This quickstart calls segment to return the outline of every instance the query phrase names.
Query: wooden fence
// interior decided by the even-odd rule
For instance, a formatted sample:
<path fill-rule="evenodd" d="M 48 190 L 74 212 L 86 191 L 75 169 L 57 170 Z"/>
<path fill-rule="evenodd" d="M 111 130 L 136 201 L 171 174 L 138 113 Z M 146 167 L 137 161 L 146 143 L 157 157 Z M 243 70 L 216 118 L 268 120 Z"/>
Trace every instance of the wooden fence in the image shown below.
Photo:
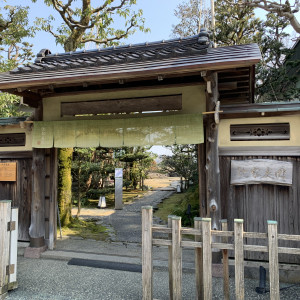
<path fill-rule="evenodd" d="M 277 234 L 277 221 L 268 221 L 268 233 L 243 232 L 243 220 L 239 219 L 234 219 L 234 231 L 228 231 L 226 219 L 221 221 L 222 227 L 221 231 L 211 230 L 211 218 L 194 218 L 194 228 L 185 228 L 181 227 L 181 218 L 176 216 L 169 216 L 167 226 L 157 225 L 154 226 L 152 221 L 153 215 L 151 206 L 142 207 L 142 266 L 143 300 L 153 300 L 152 289 L 153 282 L 152 249 L 152 245 L 168 246 L 169 250 L 169 283 L 170 299 L 175 300 L 181 299 L 182 289 L 182 247 L 195 248 L 195 267 L 196 289 L 196 299 L 202 299 L 207 300 L 212 299 L 212 249 L 218 249 L 222 250 L 223 258 L 223 291 L 224 299 L 230 299 L 229 286 L 229 271 L 228 250 L 233 250 L 235 258 L 235 298 L 238 300 L 244 299 L 244 251 L 257 251 L 269 253 L 269 270 L 270 292 L 270 299 L 275 300 L 280 299 L 279 290 L 279 274 L 278 253 L 295 254 L 300 255 L 300 248 L 296 248 L 278 247 L 278 240 L 300 241 L 300 235 L 295 235 Z M 244 245 L 244 238 L 253 239 L 267 239 L 269 246 L 251 245 Z M 153 232 L 165 233 L 169 237 L 165 239 L 153 239 Z M 195 241 L 189 240 L 182 240 L 182 235 L 195 235 Z"/>
<path fill-rule="evenodd" d="M 0 299 L 4 299 L 8 291 L 17 288 L 16 274 L 17 272 L 17 252 L 18 230 L 18 208 L 11 208 L 11 200 L 1 200 L 0 203 Z"/>

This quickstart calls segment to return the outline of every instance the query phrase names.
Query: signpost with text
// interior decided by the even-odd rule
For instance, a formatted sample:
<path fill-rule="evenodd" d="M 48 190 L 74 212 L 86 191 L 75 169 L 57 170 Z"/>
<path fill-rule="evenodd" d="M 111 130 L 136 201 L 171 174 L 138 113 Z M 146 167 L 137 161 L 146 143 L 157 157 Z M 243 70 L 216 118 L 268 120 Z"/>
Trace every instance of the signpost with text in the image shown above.
<path fill-rule="evenodd" d="M 122 191 L 123 185 L 123 169 L 121 168 L 116 168 L 115 171 L 115 209 L 123 209 L 123 200 L 122 202 L 123 195 Z"/>

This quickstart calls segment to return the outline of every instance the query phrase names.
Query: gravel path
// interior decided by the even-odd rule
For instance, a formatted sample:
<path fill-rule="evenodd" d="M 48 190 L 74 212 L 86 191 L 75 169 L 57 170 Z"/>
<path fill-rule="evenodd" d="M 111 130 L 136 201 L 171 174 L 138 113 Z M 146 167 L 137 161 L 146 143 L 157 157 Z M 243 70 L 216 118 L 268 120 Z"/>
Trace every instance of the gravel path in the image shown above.
<path fill-rule="evenodd" d="M 66 261 L 41 259 L 37 260 L 19 257 L 18 268 L 18 278 L 19 288 L 13 291 L 9 292 L 7 300 L 138 300 L 142 299 L 142 274 L 138 273 L 87 267 L 83 267 L 68 265 Z M 153 293 L 154 299 L 169 300 L 168 283 L 168 273 L 165 271 L 154 271 Z M 195 281 L 194 274 L 190 273 L 183 273 L 183 283 L 182 300 L 189 300 L 195 299 Z M 251 280 L 247 279 L 245 282 L 245 299 L 250 300 L 255 299 L 259 300 L 270 299 L 270 294 L 259 295 L 255 292 L 255 288 L 258 284 L 257 280 Z M 300 287 L 295 286 L 280 292 L 280 300 L 295 300 L 300 299 Z M 222 292 L 222 279 L 218 278 L 213 278 L 213 300 L 219 300 L 223 299 Z M 235 299 L 234 294 L 233 278 L 230 282 L 231 288 L 231 299 Z"/>
<path fill-rule="evenodd" d="M 68 261 L 63 258 L 50 259 L 45 256 L 38 260 L 30 259 L 18 256 L 18 279 L 19 288 L 9 292 L 7 299 L 12 300 L 113 300 L 137 300 L 142 299 L 142 274 L 140 273 L 91 267 L 68 265 Z M 174 191 L 159 190 L 148 192 L 145 197 L 129 205 L 125 205 L 123 210 L 112 211 L 108 214 L 102 209 L 100 215 L 92 216 L 98 218 L 100 222 L 112 229 L 111 243 L 77 238 L 58 240 L 56 251 L 46 251 L 53 254 L 61 252 L 66 254 L 89 255 L 91 259 L 95 259 L 93 255 L 105 254 L 115 259 L 120 258 L 130 260 L 140 264 L 141 254 L 141 207 L 150 205 L 154 207 L 165 198 L 169 197 Z M 153 247 L 153 257 L 159 263 L 159 267 L 154 269 L 153 286 L 153 299 L 169 300 L 168 281 L 168 271 L 161 266 L 167 263 L 167 247 Z M 195 299 L 195 275 L 192 269 L 184 269 L 182 279 L 182 300 L 188 300 Z M 261 300 L 270 299 L 269 293 L 261 295 L 256 293 L 255 289 L 258 285 L 258 279 L 245 279 L 245 300 Z M 280 291 L 280 300 L 300 300 L 300 284 Z M 213 278 L 213 300 L 223 299 L 223 278 Z M 183 249 L 183 262 L 187 264 L 191 262 L 193 266 L 194 255 L 192 249 Z M 230 278 L 230 291 L 231 299 L 235 299 L 234 294 L 234 278 Z M 281 284 L 281 287 L 287 287 L 291 284 Z"/>

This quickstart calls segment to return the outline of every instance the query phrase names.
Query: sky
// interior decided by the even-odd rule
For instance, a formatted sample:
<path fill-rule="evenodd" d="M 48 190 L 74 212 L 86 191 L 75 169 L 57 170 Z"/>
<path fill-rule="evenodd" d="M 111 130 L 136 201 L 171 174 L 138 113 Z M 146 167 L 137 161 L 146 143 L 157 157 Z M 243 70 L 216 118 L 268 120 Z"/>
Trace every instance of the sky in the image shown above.
<path fill-rule="evenodd" d="M 174 11 L 178 5 L 178 4 L 184 2 L 181 0 L 138 0 L 137 8 L 143 9 L 143 15 L 146 21 L 145 26 L 151 29 L 150 33 L 137 32 L 124 42 L 127 44 L 131 44 L 165 40 L 172 38 L 171 36 L 172 26 L 178 23 L 178 19 L 174 15 Z M 30 6 L 30 20 L 33 20 L 37 17 L 47 17 L 50 11 L 56 19 L 56 23 L 58 24 L 62 23 L 59 15 L 55 15 L 55 11 L 44 4 L 42 0 L 37 0 L 38 3 L 32 4 L 31 0 L 7 0 L 6 3 L 12 5 Z M 52 53 L 60 53 L 64 52 L 63 48 L 59 45 L 56 45 L 54 39 L 50 33 L 39 32 L 34 39 L 30 42 L 34 44 L 33 53 L 37 53 L 44 48 L 50 49 Z M 4 0 L 0 0 L 1 3 Z"/>

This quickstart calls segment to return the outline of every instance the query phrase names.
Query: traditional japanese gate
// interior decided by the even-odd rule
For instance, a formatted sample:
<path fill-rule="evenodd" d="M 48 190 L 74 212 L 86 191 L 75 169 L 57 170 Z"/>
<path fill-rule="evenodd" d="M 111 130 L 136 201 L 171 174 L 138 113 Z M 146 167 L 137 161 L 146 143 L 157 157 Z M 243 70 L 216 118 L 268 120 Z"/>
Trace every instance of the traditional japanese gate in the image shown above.
<path fill-rule="evenodd" d="M 37 247 L 44 245 L 44 240 L 50 249 L 55 246 L 56 230 L 55 195 L 57 173 L 55 159 L 55 148 L 66 147 L 88 147 L 107 146 L 111 147 L 145 145 L 164 145 L 194 143 L 204 145 L 199 147 L 200 193 L 202 195 L 201 214 L 211 216 L 213 227 L 217 228 L 221 213 L 218 144 L 218 100 L 221 104 L 240 103 L 239 93 L 243 93 L 243 101 L 250 104 L 253 100 L 253 82 L 254 66 L 261 58 L 258 46 L 254 44 L 219 48 L 213 48 L 206 31 L 202 30 L 199 35 L 182 39 L 110 48 L 92 51 L 83 51 L 54 55 L 48 50 L 42 50 L 34 63 L 0 75 L 0 90 L 22 96 L 24 102 L 35 109 L 35 114 L 32 127 L 33 131 L 33 183 L 30 233 L 31 245 Z M 201 116 L 207 112 L 204 123 Z"/>

